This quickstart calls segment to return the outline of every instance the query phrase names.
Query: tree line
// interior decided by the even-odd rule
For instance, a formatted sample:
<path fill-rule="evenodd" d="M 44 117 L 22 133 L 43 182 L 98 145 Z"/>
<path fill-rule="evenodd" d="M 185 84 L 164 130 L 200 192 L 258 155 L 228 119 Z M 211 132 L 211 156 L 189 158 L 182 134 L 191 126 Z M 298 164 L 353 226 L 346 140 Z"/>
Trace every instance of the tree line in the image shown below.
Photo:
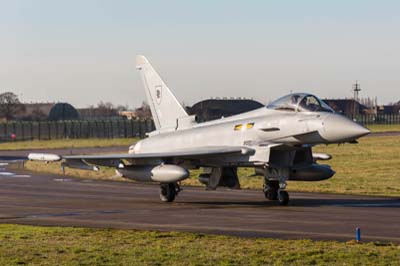
<path fill-rule="evenodd" d="M 43 110 L 38 107 L 28 110 L 26 104 L 22 103 L 16 94 L 12 92 L 5 92 L 0 94 L 0 119 L 7 122 L 13 120 L 28 120 L 41 121 L 49 119 L 49 113 L 46 114 Z M 129 107 L 125 105 L 114 105 L 113 103 L 105 101 L 101 101 L 96 105 L 92 105 L 86 108 L 79 109 L 79 112 L 83 117 L 104 118 L 119 116 L 120 112 L 128 111 Z M 144 101 L 141 106 L 133 110 L 136 118 L 141 119 L 151 119 L 151 114 L 149 105 Z M 65 115 L 64 112 L 70 112 L 70 109 L 66 109 L 62 108 L 63 116 Z"/>

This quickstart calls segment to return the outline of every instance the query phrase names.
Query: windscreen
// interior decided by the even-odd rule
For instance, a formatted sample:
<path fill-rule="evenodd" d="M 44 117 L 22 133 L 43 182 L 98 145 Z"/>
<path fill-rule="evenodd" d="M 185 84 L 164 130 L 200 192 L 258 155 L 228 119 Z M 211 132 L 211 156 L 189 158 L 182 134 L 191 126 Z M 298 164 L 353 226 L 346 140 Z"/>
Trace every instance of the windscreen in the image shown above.
<path fill-rule="evenodd" d="M 294 94 L 290 94 L 282 97 L 273 102 L 267 106 L 267 108 L 277 110 L 287 111 L 310 112 L 334 112 L 332 108 L 331 108 L 325 103 L 314 95 L 301 93 L 296 93 Z"/>

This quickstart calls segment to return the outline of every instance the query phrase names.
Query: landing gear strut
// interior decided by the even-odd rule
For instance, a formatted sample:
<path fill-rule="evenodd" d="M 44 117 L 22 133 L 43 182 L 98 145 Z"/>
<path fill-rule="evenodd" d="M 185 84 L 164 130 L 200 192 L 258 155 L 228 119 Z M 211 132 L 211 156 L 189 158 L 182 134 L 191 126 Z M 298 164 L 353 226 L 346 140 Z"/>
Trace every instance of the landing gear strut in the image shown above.
<path fill-rule="evenodd" d="M 279 205 L 284 206 L 288 205 L 289 199 L 289 195 L 287 191 L 285 190 L 286 188 L 286 181 L 284 177 L 282 176 L 280 176 L 279 179 L 279 188 L 277 192 L 278 200 Z"/>
<path fill-rule="evenodd" d="M 175 183 L 165 183 L 160 185 L 160 197 L 161 201 L 166 202 L 171 202 L 175 200 L 175 198 L 181 190 L 179 184 Z"/>

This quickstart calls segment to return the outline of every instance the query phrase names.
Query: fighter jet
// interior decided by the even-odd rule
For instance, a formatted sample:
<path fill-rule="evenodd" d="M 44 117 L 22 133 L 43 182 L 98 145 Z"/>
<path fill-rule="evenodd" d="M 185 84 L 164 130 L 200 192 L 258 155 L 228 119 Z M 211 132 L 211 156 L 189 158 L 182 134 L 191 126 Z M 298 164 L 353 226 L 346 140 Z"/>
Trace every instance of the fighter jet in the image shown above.
<path fill-rule="evenodd" d="M 237 170 L 241 167 L 253 167 L 257 175 L 263 176 L 264 180 L 263 192 L 267 199 L 276 201 L 281 205 L 288 205 L 289 195 L 286 190 L 287 180 L 304 181 L 316 181 L 328 179 L 335 174 L 330 166 L 316 163 L 318 161 L 329 160 L 331 155 L 312 153 L 313 146 L 320 144 L 347 143 L 356 143 L 357 139 L 371 132 L 362 126 L 333 111 L 329 106 L 316 96 L 306 93 L 292 93 L 277 100 L 262 108 L 241 114 L 212 121 L 197 123 L 195 116 L 188 114 L 168 87 L 144 56 L 138 56 L 136 64 L 142 78 L 156 130 L 149 133 L 148 137 L 131 146 L 127 154 L 85 155 L 60 156 L 53 154 L 30 154 L 28 159 L 46 161 L 62 161 L 62 166 L 90 170 L 98 170 L 100 166 L 115 167 L 121 176 L 138 181 L 160 183 L 160 199 L 164 202 L 172 202 L 181 190 L 180 182 L 188 178 L 192 169 L 203 169 L 198 179 L 209 190 L 214 190 L 218 187 L 240 188 Z"/>

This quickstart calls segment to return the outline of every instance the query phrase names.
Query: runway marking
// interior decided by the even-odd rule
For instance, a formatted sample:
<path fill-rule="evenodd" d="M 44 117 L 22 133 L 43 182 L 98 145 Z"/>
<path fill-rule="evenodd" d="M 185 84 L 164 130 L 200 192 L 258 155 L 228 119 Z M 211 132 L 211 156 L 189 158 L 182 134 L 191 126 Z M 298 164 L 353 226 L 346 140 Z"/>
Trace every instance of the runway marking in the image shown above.
<path fill-rule="evenodd" d="M 69 182 L 73 180 L 71 179 L 66 179 L 60 178 L 56 178 L 54 179 L 53 180 L 53 181 L 58 182 Z"/>
<path fill-rule="evenodd" d="M 28 175 L 15 175 L 12 177 L 23 178 L 29 178 L 32 176 Z"/>
<path fill-rule="evenodd" d="M 23 178 L 28 178 L 32 177 L 30 175 L 18 174 L 11 172 L 0 172 L 0 176 L 7 177 Z"/>
<path fill-rule="evenodd" d="M 0 176 L 11 176 L 15 175 L 15 173 L 9 172 L 0 172 Z"/>

